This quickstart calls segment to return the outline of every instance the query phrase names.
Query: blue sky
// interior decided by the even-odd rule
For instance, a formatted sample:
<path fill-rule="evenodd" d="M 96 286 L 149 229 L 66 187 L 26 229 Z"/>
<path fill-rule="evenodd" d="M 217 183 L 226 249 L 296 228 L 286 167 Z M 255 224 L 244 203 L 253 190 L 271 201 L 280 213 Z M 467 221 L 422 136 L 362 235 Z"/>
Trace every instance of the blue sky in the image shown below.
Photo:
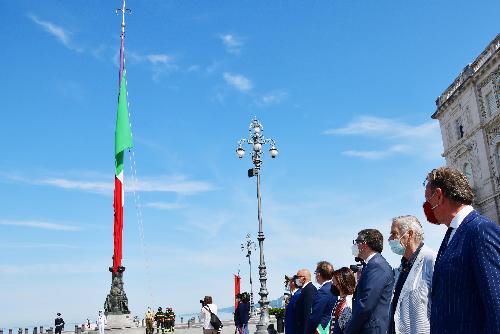
<path fill-rule="evenodd" d="M 316 262 L 327 258 L 336 268 L 353 263 L 349 245 L 361 228 L 378 227 L 387 238 L 391 217 L 411 213 L 422 219 L 423 181 L 429 170 L 444 163 L 438 123 L 429 118 L 435 110 L 435 100 L 467 63 L 471 62 L 498 33 L 499 1 L 411 1 L 217 1 L 127 1 L 133 13 L 127 16 L 126 57 L 129 100 L 138 183 L 131 183 L 130 159 L 125 162 L 125 197 L 124 257 L 126 288 L 133 314 L 142 314 L 146 306 L 172 306 L 180 313 L 198 310 L 198 300 L 209 293 L 220 306 L 231 305 L 232 275 L 241 269 L 244 289 L 248 289 L 248 267 L 239 247 L 247 233 L 257 234 L 255 180 L 246 178 L 251 159 L 238 160 L 235 154 L 238 139 L 246 136 L 251 119 L 256 115 L 264 125 L 265 135 L 276 140 L 280 153 L 278 159 L 265 158 L 262 170 L 263 214 L 269 297 L 278 298 L 283 292 L 282 277 L 304 267 L 313 270 Z M 0 327 L 48 324 L 58 311 L 70 321 L 93 319 L 109 291 L 112 247 L 114 156 L 114 128 L 116 115 L 120 18 L 113 13 L 120 1 L 1 1 L 0 26 L 1 155 L 0 160 Z M 436 250 L 445 230 L 425 223 L 426 241 Z M 142 246 L 133 190 L 135 190 L 146 237 Z M 395 266 L 399 260 L 386 246 L 383 253 Z"/>

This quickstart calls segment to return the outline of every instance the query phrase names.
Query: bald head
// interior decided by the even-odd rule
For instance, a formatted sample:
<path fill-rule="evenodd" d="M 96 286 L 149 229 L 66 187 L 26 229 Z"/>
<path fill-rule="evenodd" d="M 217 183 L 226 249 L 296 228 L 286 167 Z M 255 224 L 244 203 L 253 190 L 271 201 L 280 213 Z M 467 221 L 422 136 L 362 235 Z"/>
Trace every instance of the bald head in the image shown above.
<path fill-rule="evenodd" d="M 301 286 L 304 286 L 306 283 L 311 281 L 311 274 L 309 270 L 307 269 L 301 269 L 297 271 L 297 276 L 301 283 L 302 283 Z"/>

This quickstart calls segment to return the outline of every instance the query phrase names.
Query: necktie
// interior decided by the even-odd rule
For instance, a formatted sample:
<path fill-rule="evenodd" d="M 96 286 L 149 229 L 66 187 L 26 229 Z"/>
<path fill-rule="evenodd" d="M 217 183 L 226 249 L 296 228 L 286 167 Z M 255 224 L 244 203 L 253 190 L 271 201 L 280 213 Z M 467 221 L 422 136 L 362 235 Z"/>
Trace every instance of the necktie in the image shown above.
<path fill-rule="evenodd" d="M 448 245 L 453 228 L 449 227 L 446 233 L 438 252 L 435 265 L 434 267 L 433 280 L 433 286 L 435 286 L 435 280 L 436 282 L 438 275 L 439 277 L 439 265 L 440 259 L 442 255 L 446 249 Z M 435 296 L 435 289 L 432 289 L 432 296 Z"/>
<path fill-rule="evenodd" d="M 454 227 L 449 227 L 447 231 L 443 240 L 444 246 L 446 247 L 448 245 L 450 238 L 453 228 Z"/>
<path fill-rule="evenodd" d="M 439 259 L 439 258 L 446 249 L 448 245 L 453 228 L 451 227 L 449 227 L 446 233 L 439 250 L 438 252 L 437 259 Z"/>

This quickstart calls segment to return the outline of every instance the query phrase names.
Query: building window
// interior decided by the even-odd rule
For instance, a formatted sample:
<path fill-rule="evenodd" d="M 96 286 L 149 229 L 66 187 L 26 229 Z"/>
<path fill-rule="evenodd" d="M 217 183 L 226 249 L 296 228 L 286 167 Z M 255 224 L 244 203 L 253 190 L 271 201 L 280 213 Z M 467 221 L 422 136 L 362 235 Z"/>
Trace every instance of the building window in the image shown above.
<path fill-rule="evenodd" d="M 459 140 L 464 137 L 464 127 L 461 118 L 458 118 L 455 122 L 456 131 L 457 139 L 458 140 Z"/>
<path fill-rule="evenodd" d="M 495 157 L 496 159 L 497 171 L 497 177 L 500 172 L 500 143 L 498 144 L 497 144 L 495 153 L 496 157 Z"/>
<path fill-rule="evenodd" d="M 487 110 L 490 117 L 496 113 L 497 105 L 496 107 L 495 94 L 491 91 L 487 94 L 486 95 L 486 102 Z"/>
<path fill-rule="evenodd" d="M 472 168 L 470 163 L 465 163 L 463 169 L 464 173 L 468 180 L 470 185 L 473 186 L 474 183 L 473 182 Z"/>

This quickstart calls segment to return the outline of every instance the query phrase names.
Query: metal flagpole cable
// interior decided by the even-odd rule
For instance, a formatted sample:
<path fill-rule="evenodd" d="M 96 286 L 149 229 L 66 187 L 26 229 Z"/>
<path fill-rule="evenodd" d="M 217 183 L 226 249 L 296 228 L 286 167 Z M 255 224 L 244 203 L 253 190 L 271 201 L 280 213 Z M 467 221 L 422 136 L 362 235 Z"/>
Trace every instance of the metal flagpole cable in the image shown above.
<path fill-rule="evenodd" d="M 135 155 L 133 150 L 129 149 L 129 156 L 132 180 L 133 184 L 131 188 L 133 193 L 140 238 L 141 248 L 145 264 L 146 273 L 147 287 L 150 297 L 151 306 L 156 304 L 153 296 L 151 280 L 149 259 L 145 246 L 144 227 L 142 211 L 139 196 L 136 191 L 138 182 L 137 179 L 137 173 Z M 123 71 L 125 71 L 125 48 L 124 44 L 125 36 L 125 13 L 131 13 L 130 9 L 126 8 L 126 4 L 125 0 L 122 0 L 122 7 L 117 9 L 116 14 L 121 14 L 122 18 L 120 40 L 121 38 L 120 51 L 120 60 L 119 83 L 120 83 L 123 76 Z M 127 101 L 127 106 L 131 136 L 133 137 L 131 120 L 130 103 L 128 99 L 127 80 L 125 82 L 125 86 Z"/>
<path fill-rule="evenodd" d="M 152 288 L 151 277 L 151 268 L 150 263 L 145 244 L 144 225 L 143 217 L 142 212 L 142 207 L 140 203 L 140 196 L 137 192 L 138 186 L 137 170 L 136 166 L 135 151 L 130 149 L 129 150 L 129 154 L 130 166 L 132 182 L 132 190 L 136 212 L 141 248 L 145 262 L 145 266 L 147 285 L 148 291 L 150 298 L 151 306 L 156 305 L 155 302 Z M 128 90 L 126 90 L 127 98 L 127 104 L 129 115 L 129 119 L 132 136 L 133 137 L 131 117 L 130 108 L 130 103 L 128 97 Z M 127 78 L 125 82 L 126 87 L 128 86 Z"/>

